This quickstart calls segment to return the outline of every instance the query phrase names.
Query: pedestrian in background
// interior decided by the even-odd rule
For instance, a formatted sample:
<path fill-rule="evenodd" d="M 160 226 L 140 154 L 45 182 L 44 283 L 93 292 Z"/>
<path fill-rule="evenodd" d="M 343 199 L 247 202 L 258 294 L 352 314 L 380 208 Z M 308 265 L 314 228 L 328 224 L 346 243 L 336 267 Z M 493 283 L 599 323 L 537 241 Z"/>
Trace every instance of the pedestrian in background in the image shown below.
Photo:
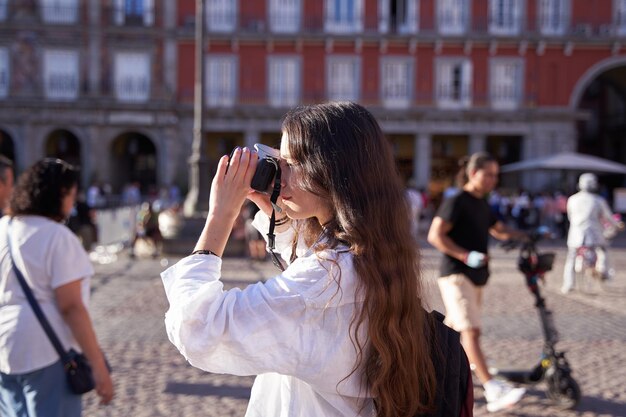
<path fill-rule="evenodd" d="M 104 404 L 113 398 L 113 384 L 87 311 L 90 278 L 95 272 L 78 238 L 63 223 L 69 216 L 75 201 L 79 176 L 77 170 L 62 160 L 44 159 L 25 171 L 19 179 L 11 200 L 11 215 L 0 219 L 0 325 L 0 415 L 4 417 L 75 417 L 81 415 L 81 397 L 70 390 L 61 360 L 33 311 L 14 273 L 12 259 L 20 270 L 49 322 L 66 350 L 72 348 L 85 354 L 91 365 L 97 392 Z"/>
<path fill-rule="evenodd" d="M 13 191 L 14 182 L 13 163 L 10 159 L 3 155 L 0 155 L 0 216 L 6 214 L 6 210 L 9 202 L 10 197 Z"/>
<path fill-rule="evenodd" d="M 615 219 L 606 201 L 600 196 L 595 193 L 598 189 L 598 179 L 593 173 L 584 173 L 579 178 L 578 186 L 580 191 L 569 198 L 567 202 L 567 212 L 570 225 L 567 240 L 568 252 L 564 268 L 563 283 L 560 291 L 565 295 L 573 289 L 575 274 L 575 260 L 578 248 L 585 246 L 592 247 L 597 253 L 596 269 L 604 281 L 609 278 L 610 265 L 606 249 L 608 243 L 604 233 L 606 225 L 619 229 L 623 229 L 625 225 Z"/>
<path fill-rule="evenodd" d="M 134 238 L 131 243 L 129 256 L 132 258 L 136 256 L 136 251 L 146 254 L 146 252 L 150 252 L 150 254 L 153 258 L 157 258 L 161 254 L 163 238 L 160 230 L 158 213 L 153 208 L 152 203 L 147 201 L 142 203 L 141 207 L 136 217 L 136 229 Z M 136 247 L 140 245 L 140 250 Z"/>
<path fill-rule="evenodd" d="M 81 242 L 84 249 L 89 253 L 98 240 L 98 230 L 95 222 L 96 216 L 96 211 L 87 203 L 84 192 L 79 192 L 77 195 L 76 201 L 67 223 L 68 228 L 74 232 Z"/>
<path fill-rule="evenodd" d="M 431 317 L 423 308 L 418 252 L 409 228 L 409 215 L 401 180 L 397 174 L 391 149 L 376 120 L 365 108 L 353 103 L 329 103 L 296 108 L 288 113 L 283 121 L 280 153 L 282 213 L 276 221 L 276 248 L 288 265 L 283 273 L 266 282 L 224 292 L 221 280 L 221 259 L 231 228 L 247 196 L 261 208 L 254 221 L 258 230 L 267 232 L 272 208 L 268 196 L 251 192 L 250 184 L 258 162 L 258 155 L 246 148 L 235 150 L 231 158 L 223 156 L 211 186 L 209 214 L 194 253 L 161 274 L 170 305 L 166 318 L 167 335 L 192 365 L 211 372 L 256 376 L 246 416 L 350 416 L 409 417 L 461 401 L 468 410 L 466 392 L 447 392 L 446 401 L 435 404 L 435 367 L 443 363 L 430 359 Z"/>
<path fill-rule="evenodd" d="M 487 153 L 479 152 L 471 156 L 465 169 L 467 180 L 459 193 L 443 201 L 431 225 L 428 236 L 428 242 L 444 254 L 441 266 L 441 273 L 438 283 L 446 311 L 446 324 L 461 333 L 462 342 L 470 361 L 475 367 L 476 374 L 484 386 L 488 412 L 494 412 L 519 402 L 525 392 L 524 388 L 515 388 L 506 382 L 494 379 L 490 375 L 480 344 L 482 291 L 489 278 L 488 257 L 489 234 L 498 239 L 525 239 L 525 233 L 510 228 L 500 221 L 490 207 L 486 199 L 497 183 L 499 168 L 497 161 Z"/>

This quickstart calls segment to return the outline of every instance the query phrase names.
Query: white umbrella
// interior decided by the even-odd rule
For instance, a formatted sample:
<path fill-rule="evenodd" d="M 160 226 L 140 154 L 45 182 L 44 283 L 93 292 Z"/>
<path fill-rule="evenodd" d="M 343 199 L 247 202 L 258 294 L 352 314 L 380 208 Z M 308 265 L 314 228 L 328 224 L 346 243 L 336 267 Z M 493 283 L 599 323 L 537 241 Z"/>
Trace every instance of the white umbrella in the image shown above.
<path fill-rule="evenodd" d="M 626 165 L 609 160 L 589 155 L 571 152 L 565 152 L 537 159 L 522 161 L 505 165 L 499 170 L 503 173 L 534 170 L 562 170 L 607 173 L 611 173 L 626 174 Z"/>

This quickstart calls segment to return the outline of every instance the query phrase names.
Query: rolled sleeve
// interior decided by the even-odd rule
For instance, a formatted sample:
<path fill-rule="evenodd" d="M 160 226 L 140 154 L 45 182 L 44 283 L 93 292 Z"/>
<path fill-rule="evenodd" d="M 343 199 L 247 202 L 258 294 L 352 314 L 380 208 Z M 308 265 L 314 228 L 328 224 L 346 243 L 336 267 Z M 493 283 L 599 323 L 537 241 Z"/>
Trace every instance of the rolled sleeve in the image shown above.
<path fill-rule="evenodd" d="M 198 321 L 203 321 L 202 312 L 203 305 L 209 305 L 223 293 L 223 284 L 219 280 L 221 265 L 221 259 L 215 256 L 199 255 L 193 255 L 183 259 L 162 273 L 161 276 L 167 298 L 170 306 L 165 316 L 165 324 L 168 337 L 184 356 L 189 359 L 187 349 L 190 334 L 189 329 L 194 327 Z"/>
<path fill-rule="evenodd" d="M 170 306 L 165 316 L 165 324 L 168 337 L 190 364 L 206 371 L 239 375 L 253 375 L 265 372 L 274 371 L 288 374 L 293 373 L 297 366 L 297 359 L 288 352 L 296 352 L 303 347 L 299 343 L 303 338 L 293 336 L 300 333 L 299 325 L 306 310 L 302 297 L 285 286 L 274 284 L 264 285 L 260 283 L 249 286 L 242 290 L 236 288 L 225 292 L 219 277 L 221 262 L 220 258 L 198 255 L 185 258 L 161 274 L 164 287 Z"/>

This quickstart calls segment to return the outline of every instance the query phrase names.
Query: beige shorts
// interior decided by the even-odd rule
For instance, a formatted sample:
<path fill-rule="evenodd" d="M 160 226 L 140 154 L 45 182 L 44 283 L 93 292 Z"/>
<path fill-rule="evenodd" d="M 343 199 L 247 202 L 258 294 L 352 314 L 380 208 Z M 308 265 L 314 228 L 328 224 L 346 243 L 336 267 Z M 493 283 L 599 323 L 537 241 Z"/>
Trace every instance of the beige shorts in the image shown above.
<path fill-rule="evenodd" d="M 479 329 L 481 326 L 481 314 L 482 288 L 473 284 L 469 278 L 462 274 L 454 274 L 438 279 L 438 284 L 446 311 L 446 315 L 445 324 L 459 332 L 470 329 Z"/>

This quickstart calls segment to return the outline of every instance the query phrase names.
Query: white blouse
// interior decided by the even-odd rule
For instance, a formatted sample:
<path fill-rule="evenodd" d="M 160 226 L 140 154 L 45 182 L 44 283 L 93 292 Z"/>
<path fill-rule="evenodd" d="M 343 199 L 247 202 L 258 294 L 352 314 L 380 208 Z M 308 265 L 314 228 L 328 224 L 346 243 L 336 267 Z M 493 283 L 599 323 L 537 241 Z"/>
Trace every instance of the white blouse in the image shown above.
<path fill-rule="evenodd" d="M 306 248 L 297 249 L 299 257 L 281 274 L 265 282 L 225 291 L 220 280 L 221 258 L 197 254 L 184 258 L 161 274 L 170 307 L 165 316 L 166 329 L 170 340 L 193 366 L 210 372 L 240 375 L 258 375 L 253 386 L 246 417 L 343 416 L 373 416 L 373 403 L 363 383 L 360 370 L 352 373 L 356 360 L 356 350 L 351 340 L 350 324 L 363 299 L 356 295 L 357 280 L 351 255 L 345 247 L 316 254 Z M 276 247 L 286 261 L 289 257 L 289 243 L 294 233 L 291 229 L 277 235 Z M 259 212 L 253 224 L 264 233 L 269 223 L 267 216 Z M 366 322 L 359 331 L 360 340 L 364 340 Z"/>

